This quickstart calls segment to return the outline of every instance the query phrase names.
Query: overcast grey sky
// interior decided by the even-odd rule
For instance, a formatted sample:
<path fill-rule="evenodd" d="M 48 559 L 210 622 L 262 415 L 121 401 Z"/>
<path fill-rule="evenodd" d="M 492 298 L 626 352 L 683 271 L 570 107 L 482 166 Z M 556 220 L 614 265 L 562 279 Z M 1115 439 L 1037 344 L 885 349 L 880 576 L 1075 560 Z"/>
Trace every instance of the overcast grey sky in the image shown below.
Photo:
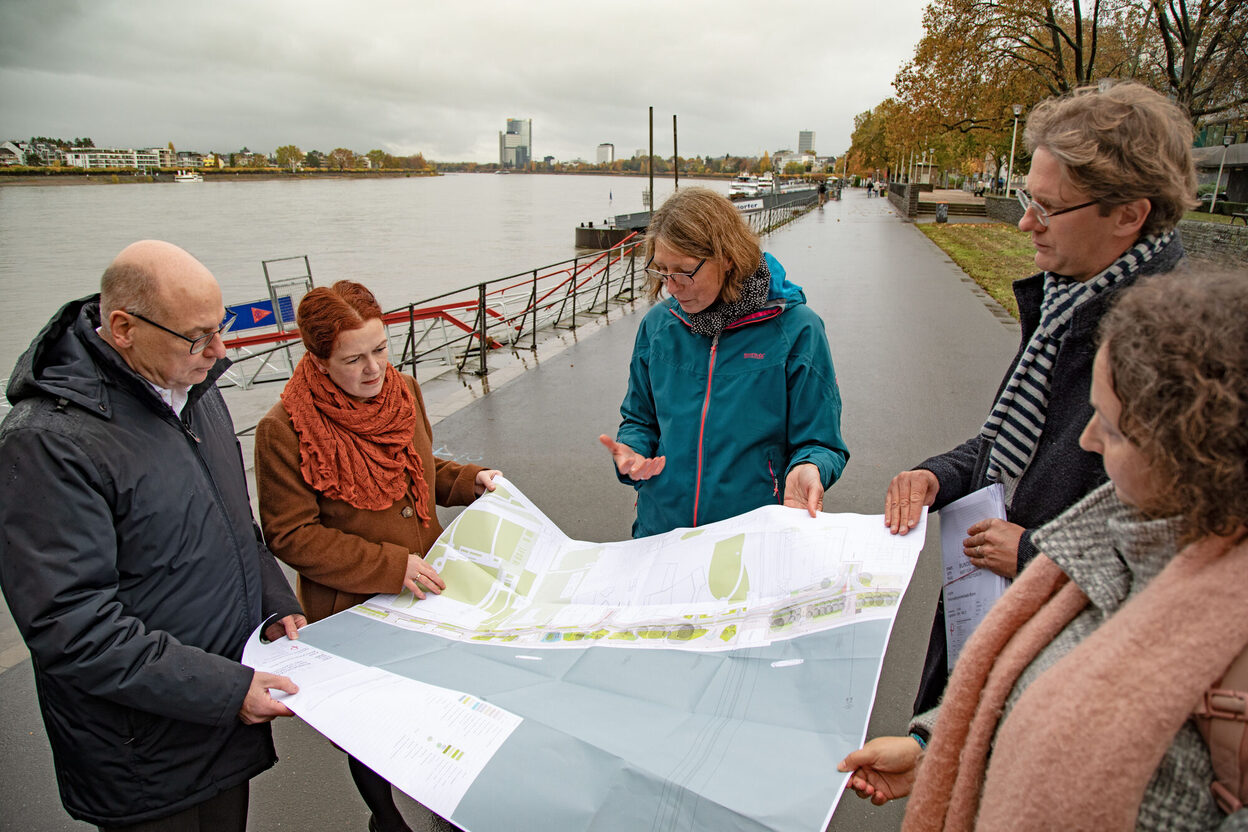
<path fill-rule="evenodd" d="M 418 152 L 438 161 L 498 161 L 498 134 L 508 117 L 533 119 L 534 154 L 593 160 L 597 143 L 613 142 L 619 158 L 647 145 L 647 106 L 655 109 L 656 153 L 671 155 L 671 114 L 678 115 L 681 155 L 753 155 L 796 146 L 799 130 L 814 130 L 819 154 L 841 154 L 849 144 L 853 116 L 893 94 L 891 81 L 920 38 L 924 0 L 717 0 L 598 2 L 594 0 L 438 0 L 434 2 L 391 0 L 217 0 L 201 3 L 148 0 L 3 0 L 0 4 L 0 139 L 91 136 L 98 146 L 143 147 L 174 143 L 178 149 L 229 152 L 243 147 L 268 152 L 285 143 L 325 152 L 344 146 L 360 153 L 379 148 L 399 156 Z"/>

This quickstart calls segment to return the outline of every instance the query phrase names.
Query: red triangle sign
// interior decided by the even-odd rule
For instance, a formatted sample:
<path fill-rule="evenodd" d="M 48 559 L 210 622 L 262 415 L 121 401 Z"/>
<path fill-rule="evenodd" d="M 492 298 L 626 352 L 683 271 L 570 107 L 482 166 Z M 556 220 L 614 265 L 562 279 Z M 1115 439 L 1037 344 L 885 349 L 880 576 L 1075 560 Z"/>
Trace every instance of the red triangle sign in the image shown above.
<path fill-rule="evenodd" d="M 271 316 L 273 313 L 269 310 L 253 306 L 251 309 L 253 319 L 253 323 L 257 323 L 267 317 Z"/>

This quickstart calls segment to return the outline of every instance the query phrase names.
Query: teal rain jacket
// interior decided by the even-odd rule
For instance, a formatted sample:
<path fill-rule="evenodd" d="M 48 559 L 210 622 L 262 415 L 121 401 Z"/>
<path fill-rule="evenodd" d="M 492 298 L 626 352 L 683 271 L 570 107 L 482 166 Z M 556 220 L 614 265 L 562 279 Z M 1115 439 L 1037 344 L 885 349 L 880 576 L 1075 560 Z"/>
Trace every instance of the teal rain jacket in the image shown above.
<path fill-rule="evenodd" d="M 641 322 L 631 361 L 629 387 L 621 408 L 622 421 L 616 439 L 645 457 L 666 456 L 666 466 L 659 476 L 635 484 L 625 476 L 618 477 L 638 490 L 634 538 L 718 521 L 766 505 L 783 503 L 785 476 L 797 463 L 817 464 L 825 490 L 839 478 L 850 455 L 840 432 L 841 401 L 823 321 L 806 305 L 803 290 L 786 279 L 784 269 L 771 254 L 764 255 L 772 276 L 768 299 L 761 310 L 732 322 L 714 339 L 693 332 L 674 298 L 654 306 Z"/>

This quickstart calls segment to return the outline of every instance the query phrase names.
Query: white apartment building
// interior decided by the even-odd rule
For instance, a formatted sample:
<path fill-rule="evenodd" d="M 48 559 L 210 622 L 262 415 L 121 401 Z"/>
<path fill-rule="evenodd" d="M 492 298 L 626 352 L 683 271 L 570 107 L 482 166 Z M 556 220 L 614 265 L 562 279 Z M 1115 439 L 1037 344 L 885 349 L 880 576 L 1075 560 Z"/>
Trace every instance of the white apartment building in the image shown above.
<path fill-rule="evenodd" d="M 615 162 L 615 149 L 613 143 L 600 143 L 597 147 L 597 164 L 609 164 Z"/>
<path fill-rule="evenodd" d="M 161 167 L 161 155 L 159 149 L 132 150 L 93 148 L 80 148 L 65 151 L 65 163 L 70 166 L 89 169 L 96 168 L 132 168 L 137 169 Z"/>

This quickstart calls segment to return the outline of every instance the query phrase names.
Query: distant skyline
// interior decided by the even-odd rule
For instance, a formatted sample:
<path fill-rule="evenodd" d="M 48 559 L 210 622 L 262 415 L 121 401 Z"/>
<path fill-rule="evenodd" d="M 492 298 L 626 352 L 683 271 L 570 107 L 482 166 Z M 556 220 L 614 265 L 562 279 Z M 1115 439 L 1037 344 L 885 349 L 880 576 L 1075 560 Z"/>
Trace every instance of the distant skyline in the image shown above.
<path fill-rule="evenodd" d="M 534 157 L 594 159 L 599 143 L 635 148 L 647 147 L 647 107 L 655 106 L 655 154 L 672 155 L 672 113 L 677 114 L 681 156 L 757 155 L 789 147 L 800 130 L 815 131 L 819 155 L 839 155 L 848 148 L 853 117 L 895 93 L 890 83 L 922 34 L 922 13 L 929 0 L 903 0 L 867 7 L 844 0 L 813 3 L 784 0 L 763 7 L 740 0 L 690 0 L 677 4 L 648 0 L 622 6 L 551 0 L 515 7 L 477 0 L 435 5 L 389 0 L 366 0 L 348 5 L 320 0 L 223 1 L 200 7 L 145 0 L 7 0 L 0 8 L 0 139 L 91 137 L 99 147 L 152 147 L 172 143 L 179 149 L 230 152 L 246 147 L 266 154 L 287 143 L 328 153 L 339 146 L 363 153 L 373 149 L 443 161 L 498 162 L 498 133 L 508 118 L 531 120 Z"/>

